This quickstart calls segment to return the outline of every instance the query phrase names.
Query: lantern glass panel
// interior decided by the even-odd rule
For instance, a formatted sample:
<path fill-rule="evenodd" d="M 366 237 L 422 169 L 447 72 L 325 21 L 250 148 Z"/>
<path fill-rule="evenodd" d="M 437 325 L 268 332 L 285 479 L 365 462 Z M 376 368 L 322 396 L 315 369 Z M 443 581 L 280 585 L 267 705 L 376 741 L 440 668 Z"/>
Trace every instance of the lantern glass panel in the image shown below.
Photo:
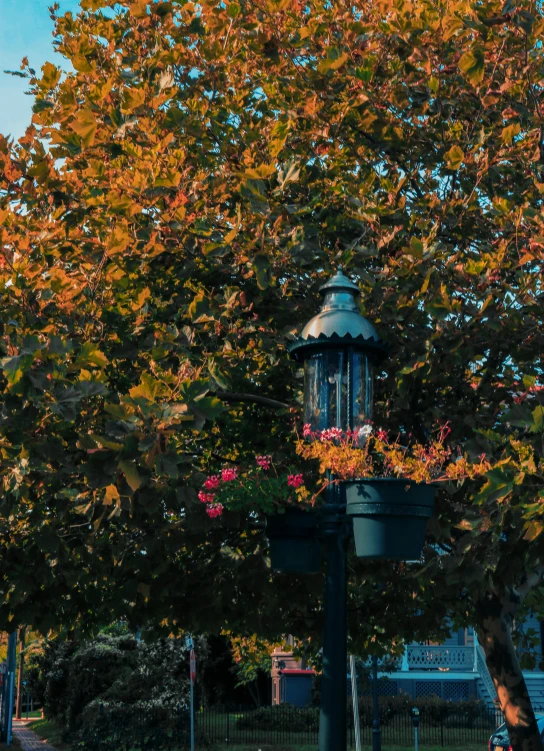
<path fill-rule="evenodd" d="M 373 406 L 373 369 L 368 357 L 363 352 L 353 352 L 352 356 L 352 413 L 351 428 L 356 429 L 362 427 L 366 422 L 372 418 Z"/>
<path fill-rule="evenodd" d="M 330 349 L 312 355 L 305 360 L 304 415 L 304 423 L 309 424 L 314 432 L 337 426 L 343 430 L 360 428 L 371 417 L 372 405 L 372 377 L 371 366 L 366 356 L 360 352 L 349 350 L 334 350 Z"/>

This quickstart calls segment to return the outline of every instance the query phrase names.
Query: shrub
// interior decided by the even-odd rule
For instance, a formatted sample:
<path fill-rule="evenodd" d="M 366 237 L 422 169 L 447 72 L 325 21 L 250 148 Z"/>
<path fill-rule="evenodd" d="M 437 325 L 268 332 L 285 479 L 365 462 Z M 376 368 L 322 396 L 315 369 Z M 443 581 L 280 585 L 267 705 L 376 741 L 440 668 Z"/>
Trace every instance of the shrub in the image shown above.
<path fill-rule="evenodd" d="M 264 707 L 246 713 L 237 720 L 236 725 L 238 729 L 251 730 L 265 730 L 272 731 L 280 727 L 288 727 L 290 731 L 296 732 L 311 731 L 317 731 L 319 724 L 319 710 L 313 707 L 301 708 L 285 704 L 280 705 Z"/>
<path fill-rule="evenodd" d="M 80 726 L 71 739 L 73 748 L 88 751 L 132 751 L 136 748 L 140 751 L 159 751 L 176 747 L 187 747 L 189 742 L 189 715 L 186 707 L 165 707 L 151 703 L 143 703 L 129 707 L 119 704 L 107 704 L 95 701 L 89 704 L 82 714 Z M 211 744 L 205 733 L 197 730 L 195 740 L 198 748 L 209 748 Z"/>
<path fill-rule="evenodd" d="M 439 726 L 442 722 L 446 725 L 449 719 L 454 723 L 462 723 L 448 725 L 452 727 L 474 727 L 477 720 L 489 723 L 489 717 L 487 708 L 484 702 L 478 700 L 460 701 L 448 701 L 435 697 L 429 697 L 413 699 L 406 693 L 390 697 L 379 697 L 380 712 L 382 724 L 386 725 L 397 715 L 408 715 L 412 707 L 417 707 L 420 711 L 421 722 L 429 726 Z M 372 698 L 364 696 L 359 698 L 359 712 L 362 724 L 370 726 L 372 722 L 373 709 Z"/>
<path fill-rule="evenodd" d="M 46 717 L 54 720 L 68 738 L 94 717 L 93 708 L 100 704 L 113 707 L 122 705 L 129 709 L 156 706 L 186 709 L 188 694 L 188 654 L 183 641 L 174 639 L 163 639 L 150 643 L 136 641 L 130 634 L 114 635 L 101 634 L 91 641 L 82 643 L 55 641 L 46 645 L 38 661 L 44 687 L 44 706 Z"/>

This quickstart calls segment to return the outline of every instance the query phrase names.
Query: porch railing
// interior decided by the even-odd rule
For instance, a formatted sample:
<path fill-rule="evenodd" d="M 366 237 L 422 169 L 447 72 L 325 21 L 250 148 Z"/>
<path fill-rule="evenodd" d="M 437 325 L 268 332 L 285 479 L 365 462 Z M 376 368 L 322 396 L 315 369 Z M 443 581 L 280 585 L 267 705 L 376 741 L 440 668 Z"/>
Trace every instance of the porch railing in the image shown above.
<path fill-rule="evenodd" d="M 442 669 L 449 671 L 472 672 L 474 668 L 474 650 L 472 646 L 441 646 L 407 645 L 407 660 L 409 670 L 435 670 Z"/>

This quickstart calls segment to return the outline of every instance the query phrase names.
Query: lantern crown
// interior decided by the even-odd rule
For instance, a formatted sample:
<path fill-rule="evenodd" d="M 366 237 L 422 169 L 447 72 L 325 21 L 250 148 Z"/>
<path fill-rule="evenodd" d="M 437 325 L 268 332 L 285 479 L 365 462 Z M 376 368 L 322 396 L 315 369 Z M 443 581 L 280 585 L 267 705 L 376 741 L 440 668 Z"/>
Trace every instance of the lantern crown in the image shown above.
<path fill-rule="evenodd" d="M 381 359 L 385 353 L 385 348 L 372 324 L 359 313 L 356 299 L 360 293 L 358 287 L 343 272 L 341 265 L 335 275 L 320 288 L 320 292 L 325 296 L 320 312 L 306 324 L 300 336 L 288 345 L 290 356 L 297 360 L 302 360 L 317 350 L 350 346 Z"/>

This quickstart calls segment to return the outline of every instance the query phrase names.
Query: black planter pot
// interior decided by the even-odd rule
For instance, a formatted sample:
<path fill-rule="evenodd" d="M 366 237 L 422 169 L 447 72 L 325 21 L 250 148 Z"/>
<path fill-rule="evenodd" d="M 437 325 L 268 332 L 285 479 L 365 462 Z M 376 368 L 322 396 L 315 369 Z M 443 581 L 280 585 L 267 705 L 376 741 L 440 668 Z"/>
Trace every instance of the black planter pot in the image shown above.
<path fill-rule="evenodd" d="M 357 557 L 371 559 L 414 560 L 420 558 L 428 519 L 432 516 L 436 489 L 434 486 L 397 478 L 371 478 L 340 482 L 342 496 L 346 503 L 346 514 L 352 517 Z"/>
<path fill-rule="evenodd" d="M 305 511 L 294 508 L 287 508 L 285 513 L 267 516 L 266 532 L 269 542 L 270 555 L 272 568 L 277 571 L 288 573 L 319 573 L 321 563 L 321 548 L 317 535 L 317 513 L 310 511 Z"/>

